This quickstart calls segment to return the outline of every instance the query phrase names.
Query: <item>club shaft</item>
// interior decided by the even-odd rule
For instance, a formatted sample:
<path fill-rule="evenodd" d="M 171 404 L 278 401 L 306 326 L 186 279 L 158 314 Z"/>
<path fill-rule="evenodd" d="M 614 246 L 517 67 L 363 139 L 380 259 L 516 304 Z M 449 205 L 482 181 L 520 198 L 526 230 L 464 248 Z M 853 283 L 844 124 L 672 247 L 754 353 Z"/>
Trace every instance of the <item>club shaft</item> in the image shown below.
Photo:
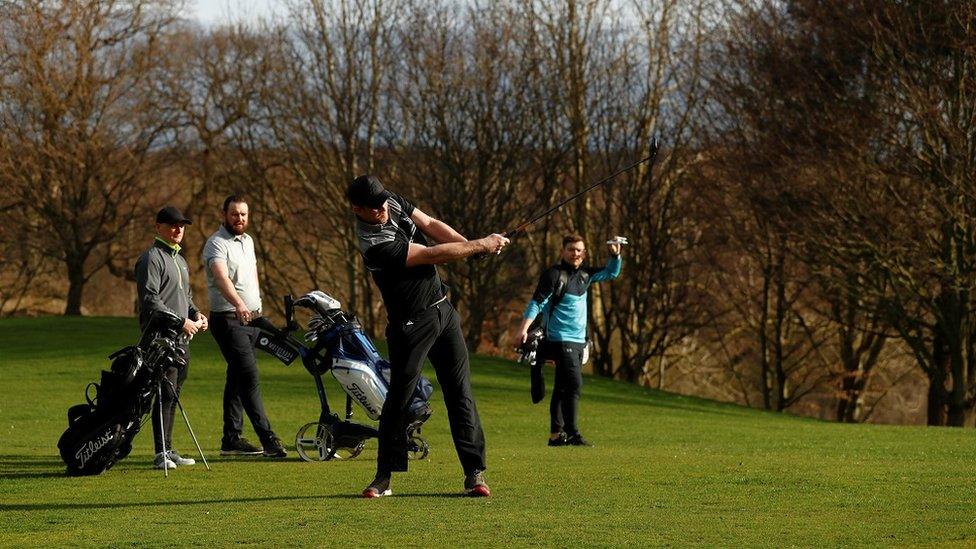
<path fill-rule="evenodd" d="M 208 471 L 211 470 L 196 436 L 193 431 L 184 408 L 178 396 L 176 400 L 188 430 L 202 460 Z"/>
<path fill-rule="evenodd" d="M 627 172 L 644 163 L 653 160 L 658 152 L 656 146 L 652 151 L 650 155 L 629 165 L 594 183 L 582 190 L 562 200 L 544 212 L 525 222 L 514 229 L 503 234 L 506 238 L 510 238 L 521 232 L 539 220 L 545 217 L 564 205 L 574 200 L 595 188 L 604 184 L 622 174 Z"/>

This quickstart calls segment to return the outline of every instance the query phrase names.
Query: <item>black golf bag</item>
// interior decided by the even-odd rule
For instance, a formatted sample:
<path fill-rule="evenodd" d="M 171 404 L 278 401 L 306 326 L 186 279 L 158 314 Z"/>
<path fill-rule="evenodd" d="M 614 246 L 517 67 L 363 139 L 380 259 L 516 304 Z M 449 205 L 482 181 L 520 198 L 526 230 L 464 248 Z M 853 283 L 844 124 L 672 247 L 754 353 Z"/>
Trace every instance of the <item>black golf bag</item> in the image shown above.
<path fill-rule="evenodd" d="M 129 454 L 132 448 L 132 441 L 141 428 L 143 420 L 151 409 L 162 374 L 166 368 L 184 360 L 182 350 L 176 345 L 184 319 L 174 314 L 160 311 L 153 314 L 137 346 L 127 346 L 109 356 L 112 361 L 110 369 L 102 371 L 99 383 L 90 383 L 85 390 L 86 403 L 73 406 L 68 409 L 68 427 L 57 442 L 60 454 L 67 467 L 67 474 L 71 476 L 96 475 L 108 469 Z"/>

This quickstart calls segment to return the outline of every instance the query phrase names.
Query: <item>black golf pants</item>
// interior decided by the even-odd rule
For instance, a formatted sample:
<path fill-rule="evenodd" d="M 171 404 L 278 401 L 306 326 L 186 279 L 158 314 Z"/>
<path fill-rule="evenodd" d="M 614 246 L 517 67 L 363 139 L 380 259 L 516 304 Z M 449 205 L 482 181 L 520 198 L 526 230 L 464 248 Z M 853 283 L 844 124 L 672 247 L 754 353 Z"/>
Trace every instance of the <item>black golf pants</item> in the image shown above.
<path fill-rule="evenodd" d="M 172 434 L 177 404 L 177 400 L 188 373 L 189 354 L 185 343 L 180 345 L 185 354 L 186 365 L 179 367 L 173 367 L 167 368 L 161 381 L 160 388 L 152 407 L 152 424 L 155 453 L 163 452 L 163 438 L 160 429 L 160 401 L 162 405 L 162 426 L 165 433 L 165 447 L 167 451 L 172 450 Z"/>
<path fill-rule="evenodd" d="M 223 442 L 228 442 L 241 436 L 243 429 L 243 416 L 245 412 L 262 444 L 275 437 L 264 408 L 259 383 L 259 377 L 254 346 L 257 330 L 248 328 L 262 327 L 274 329 L 273 325 L 263 317 L 255 318 L 246 328 L 233 314 L 221 313 L 211 313 L 210 328 L 215 339 L 227 364 L 226 381 L 223 396 Z"/>
<path fill-rule="evenodd" d="M 445 300 L 428 308 L 409 321 L 389 324 L 386 331 L 391 363 L 391 382 L 380 418 L 377 470 L 380 474 L 407 470 L 407 443 L 405 419 L 410 401 L 420 377 L 424 360 L 429 358 L 442 389 L 452 436 L 459 459 L 465 475 L 485 469 L 485 439 L 470 384 L 470 366 L 457 311 Z"/>
<path fill-rule="evenodd" d="M 582 380 L 582 356 L 584 344 L 572 342 L 547 342 L 545 359 L 555 362 L 555 377 L 553 390 L 550 406 L 550 433 L 566 432 L 570 436 L 579 434 L 577 422 L 578 405 L 581 394 Z"/>

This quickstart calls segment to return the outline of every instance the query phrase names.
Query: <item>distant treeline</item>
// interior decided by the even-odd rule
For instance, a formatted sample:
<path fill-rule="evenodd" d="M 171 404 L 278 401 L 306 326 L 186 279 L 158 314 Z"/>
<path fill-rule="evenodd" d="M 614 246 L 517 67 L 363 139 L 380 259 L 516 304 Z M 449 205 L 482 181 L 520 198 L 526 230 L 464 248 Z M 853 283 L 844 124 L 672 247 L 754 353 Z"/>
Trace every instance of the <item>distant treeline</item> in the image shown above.
<path fill-rule="evenodd" d="M 845 421 L 905 421 L 912 402 L 922 402 L 929 425 L 971 425 L 976 398 L 976 2 L 949 0 L 882 2 L 871 0 L 562 0 L 556 1 L 294 0 L 280 19 L 206 28 L 180 18 L 180 2 L 163 0 L 77 1 L 12 0 L 0 3 L 0 315 L 34 313 L 55 297 L 59 312 L 74 316 L 91 307 L 84 289 L 95 276 L 131 281 L 134 259 L 150 240 L 152 211 L 173 202 L 196 220 L 190 242 L 214 229 L 220 200 L 232 190 L 249 195 L 267 305 L 280 308 L 274 296 L 319 288 L 337 297 L 377 333 L 385 320 L 356 248 L 344 188 L 354 176 L 368 172 L 471 238 L 511 229 L 536 212 L 645 155 L 655 135 L 663 146 L 653 171 L 641 166 L 552 214 L 498 257 L 444 267 L 472 350 L 504 350 L 541 270 L 555 261 L 562 234 L 583 233 L 593 263 L 606 261 L 604 240 L 617 234 L 629 237 L 621 279 L 594 288 L 590 318 L 595 373 L 646 385 Z M 198 249 L 187 250 L 190 263 L 199 270 Z"/>

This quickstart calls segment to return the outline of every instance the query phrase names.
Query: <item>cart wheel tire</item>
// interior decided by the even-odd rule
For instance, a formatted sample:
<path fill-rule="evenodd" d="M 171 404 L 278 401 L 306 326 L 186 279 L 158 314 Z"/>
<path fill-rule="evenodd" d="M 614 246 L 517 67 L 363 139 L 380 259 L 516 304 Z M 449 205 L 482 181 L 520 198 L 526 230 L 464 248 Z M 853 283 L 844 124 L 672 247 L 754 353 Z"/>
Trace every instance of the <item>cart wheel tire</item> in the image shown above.
<path fill-rule="evenodd" d="M 334 446 L 332 430 L 326 425 L 318 422 L 311 422 L 301 427 L 296 434 L 295 444 L 296 450 L 303 461 L 324 461 L 332 459 L 335 455 L 336 449 Z"/>
<path fill-rule="evenodd" d="M 408 444 L 408 458 L 411 460 L 423 460 L 429 455 L 429 444 L 424 438 L 413 434 L 409 439 Z"/>

